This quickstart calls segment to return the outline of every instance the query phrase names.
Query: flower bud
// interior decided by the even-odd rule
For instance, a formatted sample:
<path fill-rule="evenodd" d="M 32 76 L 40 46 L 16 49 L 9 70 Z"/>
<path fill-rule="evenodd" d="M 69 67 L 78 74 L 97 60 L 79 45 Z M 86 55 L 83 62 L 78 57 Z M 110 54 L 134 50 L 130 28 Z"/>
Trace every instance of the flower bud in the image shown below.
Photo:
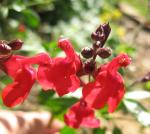
<path fill-rule="evenodd" d="M 97 35 L 94 31 L 91 35 L 91 37 L 93 40 L 97 40 Z"/>
<path fill-rule="evenodd" d="M 82 49 L 81 53 L 83 57 L 89 59 L 87 58 L 91 58 L 94 54 L 94 52 L 93 48 L 87 47 L 86 47 Z"/>
<path fill-rule="evenodd" d="M 104 59 L 105 58 L 107 58 L 111 55 L 112 51 L 110 48 L 100 48 L 97 53 L 100 57 Z"/>
<path fill-rule="evenodd" d="M 111 29 L 109 23 L 105 23 L 101 25 L 101 26 L 106 37 L 108 37 L 110 33 Z"/>
<path fill-rule="evenodd" d="M 96 66 L 96 63 L 92 61 L 86 61 L 84 64 L 84 69 L 85 73 L 91 73 L 95 70 Z"/>
<path fill-rule="evenodd" d="M 8 44 L 12 49 L 13 50 L 18 50 L 22 47 L 23 41 L 19 39 L 15 39 L 17 40 L 10 41 Z"/>
<path fill-rule="evenodd" d="M 95 41 L 97 42 L 93 43 L 93 46 L 95 49 L 100 48 L 101 44 L 102 45 L 100 41 Z"/>
<path fill-rule="evenodd" d="M 103 34 L 99 34 L 98 36 L 98 40 L 101 41 L 101 42 L 105 40 L 105 35 Z"/>
<path fill-rule="evenodd" d="M 0 54 L 7 54 L 11 52 L 11 47 L 7 45 L 7 41 L 1 40 L 0 41 Z"/>

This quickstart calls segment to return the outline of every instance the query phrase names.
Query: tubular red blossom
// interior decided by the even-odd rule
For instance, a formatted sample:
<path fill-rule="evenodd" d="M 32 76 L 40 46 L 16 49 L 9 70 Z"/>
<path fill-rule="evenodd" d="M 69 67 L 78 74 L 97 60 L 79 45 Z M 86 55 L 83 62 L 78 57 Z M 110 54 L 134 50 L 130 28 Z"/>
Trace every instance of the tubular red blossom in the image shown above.
<path fill-rule="evenodd" d="M 4 71 L 10 76 L 13 78 L 15 77 L 18 69 L 21 68 L 21 60 L 25 59 L 25 57 L 17 55 L 12 55 L 11 58 L 10 58 L 5 62 L 3 64 L 4 68 L 3 72 Z"/>
<path fill-rule="evenodd" d="M 58 46 L 62 49 L 63 49 L 66 54 L 66 57 L 64 58 L 53 58 L 51 64 L 48 64 L 40 65 L 38 71 L 37 77 L 39 82 L 45 90 L 52 89 L 53 89 L 57 92 L 59 96 L 61 96 L 70 92 L 72 92 L 77 89 L 80 85 L 80 81 L 78 77 L 77 78 L 76 73 L 79 69 L 81 65 L 80 59 L 78 55 L 75 53 L 69 40 L 65 39 L 60 39 L 58 42 Z"/>
<path fill-rule="evenodd" d="M 3 90 L 2 97 L 4 104 L 9 107 L 12 107 L 24 101 L 28 95 L 31 89 L 33 84 L 34 84 L 36 77 L 36 73 L 32 66 L 30 65 L 35 64 L 39 64 L 41 65 L 46 64 L 50 64 L 50 59 L 48 55 L 44 53 L 42 53 L 34 57 L 29 58 L 21 56 L 15 55 L 14 55 L 5 62 L 3 63 L 4 71 L 10 76 L 14 79 L 13 83 L 12 83 L 9 85 Z"/>
<path fill-rule="evenodd" d="M 120 67 L 124 67 L 131 63 L 131 59 L 125 54 L 121 54 L 115 58 L 109 63 L 104 65 L 99 71 L 96 76 L 96 80 L 93 82 L 89 83 L 83 87 L 83 97 L 89 106 L 95 108 L 95 109 L 99 109 L 104 107 L 107 102 L 108 106 L 108 112 L 112 112 L 114 111 L 124 95 L 125 90 L 124 86 L 124 82 L 120 74 L 117 72 Z"/>
<path fill-rule="evenodd" d="M 81 126 L 93 128 L 96 128 L 100 126 L 100 122 L 99 120 L 95 118 L 94 114 L 94 110 L 92 108 L 88 107 L 84 101 L 81 101 L 75 104 L 70 108 L 68 113 L 66 115 L 65 113 L 64 119 L 66 124 L 71 127 L 75 128 L 79 128 Z"/>
<path fill-rule="evenodd" d="M 43 65 L 47 64 L 45 65 L 50 64 L 51 64 L 52 60 L 51 59 L 47 53 L 41 53 L 37 55 L 36 56 L 27 58 L 26 56 L 26 58 L 22 60 L 21 64 L 24 65 L 31 65 L 34 64 Z"/>
<path fill-rule="evenodd" d="M 12 107 L 18 104 L 23 102 L 25 100 L 29 93 L 33 84 L 34 84 L 35 78 L 35 74 L 34 70 L 26 66 L 18 70 L 14 79 L 14 82 L 6 87 L 3 91 L 2 94 L 3 103 L 7 106 L 10 107 Z"/>

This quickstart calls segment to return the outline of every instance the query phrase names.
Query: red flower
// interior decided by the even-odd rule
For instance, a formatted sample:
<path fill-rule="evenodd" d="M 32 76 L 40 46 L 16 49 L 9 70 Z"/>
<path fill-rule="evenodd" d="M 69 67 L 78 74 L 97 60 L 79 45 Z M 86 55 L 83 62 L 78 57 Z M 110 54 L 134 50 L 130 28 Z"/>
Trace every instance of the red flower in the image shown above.
<path fill-rule="evenodd" d="M 99 109 L 104 107 L 107 102 L 108 106 L 108 112 L 112 112 L 114 111 L 124 95 L 125 89 L 123 80 L 120 74 L 117 72 L 120 67 L 124 67 L 128 65 L 131 61 L 129 57 L 125 54 L 121 54 L 115 58 L 109 63 L 102 66 L 99 70 L 95 77 L 96 77 L 94 82 L 89 83 L 83 87 L 83 97 L 84 99 L 90 107 L 92 107 L 96 109 Z"/>
<path fill-rule="evenodd" d="M 13 83 L 10 84 L 3 89 L 2 94 L 3 103 L 7 106 L 10 107 L 12 107 L 24 101 L 28 95 L 31 89 L 33 84 L 34 84 L 35 78 L 35 72 L 31 67 L 26 65 L 22 66 L 21 61 L 26 58 L 25 57 L 19 56 L 12 56 L 8 61 L 3 63 L 4 69 L 5 72 L 14 79 Z"/>
<path fill-rule="evenodd" d="M 65 51 L 66 57 L 64 58 L 59 57 L 52 59 L 52 60 L 51 64 L 40 65 L 38 71 L 38 80 L 45 90 L 52 89 L 53 89 L 57 92 L 59 96 L 61 96 L 70 92 L 72 92 L 77 89 L 80 85 L 80 81 L 76 74 L 79 69 L 81 65 L 80 59 L 76 53 L 75 53 L 69 40 L 65 39 L 60 39 L 58 42 L 58 46 Z"/>
<path fill-rule="evenodd" d="M 99 120 L 95 118 L 93 109 L 87 106 L 86 103 L 86 101 L 85 103 L 82 99 L 81 101 L 75 104 L 70 108 L 68 113 L 66 115 L 65 113 L 64 119 L 67 125 L 71 127 L 78 128 L 81 126 L 93 128 L 96 128 L 100 126 L 100 122 Z"/>
<path fill-rule="evenodd" d="M 30 91 L 33 84 L 35 80 L 36 75 L 35 71 L 31 65 L 34 64 L 38 64 L 39 66 L 38 71 L 37 78 L 39 82 L 43 87 L 45 89 L 54 89 L 61 96 L 69 92 L 76 90 L 80 85 L 80 81 L 76 74 L 80 67 L 81 66 L 80 59 L 74 51 L 69 41 L 65 39 L 60 39 L 59 42 L 59 47 L 63 49 L 64 50 L 66 54 L 66 58 L 57 58 L 51 59 L 47 54 L 43 53 L 33 57 L 27 58 L 28 57 L 18 56 L 14 56 L 14 55 L 6 61 L 2 63 L 3 69 L 6 73 L 14 79 L 14 82 L 6 87 L 3 91 L 2 96 L 5 105 L 9 106 L 10 107 L 14 106 L 22 102 L 27 96 Z"/>
<path fill-rule="evenodd" d="M 25 60 L 25 57 L 17 55 L 12 55 L 14 56 L 10 56 L 12 57 L 6 60 L 8 61 L 2 63 L 2 65 L 4 69 L 3 71 L 4 71 L 10 76 L 13 78 L 15 77 L 18 69 L 21 68 L 21 62 L 24 58 Z"/>

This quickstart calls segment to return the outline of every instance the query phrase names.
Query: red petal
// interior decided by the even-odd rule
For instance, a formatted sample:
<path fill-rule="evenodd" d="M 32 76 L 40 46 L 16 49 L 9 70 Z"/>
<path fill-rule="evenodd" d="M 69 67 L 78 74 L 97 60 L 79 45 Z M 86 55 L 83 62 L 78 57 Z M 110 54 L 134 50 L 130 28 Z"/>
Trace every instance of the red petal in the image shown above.
<path fill-rule="evenodd" d="M 71 70 L 67 69 L 67 67 L 63 67 L 63 64 L 61 68 L 58 66 L 58 67 L 54 65 L 52 68 L 50 65 L 42 65 L 44 66 L 39 66 L 38 73 L 38 80 L 39 82 L 45 90 L 50 89 L 55 89 L 59 96 L 61 96 L 68 93 L 68 92 L 72 92 L 77 89 L 80 85 L 80 81 L 77 76 L 73 74 L 71 75 L 69 71 Z"/>
<path fill-rule="evenodd" d="M 63 39 L 59 39 L 58 44 L 59 47 L 64 50 L 66 54 L 66 59 L 65 57 L 64 62 L 72 62 L 72 64 L 75 64 L 73 65 L 75 70 L 78 71 L 79 70 L 81 66 L 81 62 L 80 58 L 75 52 L 70 41 L 67 39 L 61 38 Z"/>
<path fill-rule="evenodd" d="M 93 128 L 96 128 L 100 126 L 100 122 L 99 120 L 95 118 L 94 113 L 94 111 L 90 108 L 85 105 L 86 106 L 82 106 L 80 101 L 79 103 L 77 103 L 72 106 L 67 114 L 65 114 L 64 119 L 67 125 L 71 127 L 78 128 L 81 126 Z"/>
<path fill-rule="evenodd" d="M 40 84 L 43 88 L 44 90 L 51 89 L 55 88 L 54 84 L 51 79 L 51 75 L 52 75 L 50 71 L 51 69 L 50 70 L 51 66 L 50 64 L 46 65 L 40 65 L 38 69 L 37 76 L 38 80 Z"/>
<path fill-rule="evenodd" d="M 24 59 L 25 59 L 25 57 L 16 55 L 13 55 L 7 62 L 3 63 L 6 73 L 10 76 L 14 78 L 16 75 L 17 70 L 21 67 L 21 60 Z"/>
<path fill-rule="evenodd" d="M 16 105 L 23 102 L 26 98 L 28 95 L 33 84 L 35 80 L 35 73 L 31 68 L 27 67 L 24 67 L 22 68 L 17 71 L 15 79 L 13 83 L 9 85 L 3 90 L 2 95 L 3 102 L 6 106 L 11 107 L 15 106 Z"/>
<path fill-rule="evenodd" d="M 96 109 L 99 109 L 104 107 L 106 103 L 107 99 L 106 93 L 103 93 L 102 91 L 102 87 L 100 85 L 96 85 L 96 83 L 94 82 L 92 83 L 88 83 L 85 87 L 84 85 L 83 91 L 83 95 L 84 99 L 87 103 L 89 107 L 92 107 Z"/>
<path fill-rule="evenodd" d="M 124 95 L 125 91 L 124 87 L 123 87 L 119 89 L 118 88 L 117 93 L 113 92 L 115 93 L 110 97 L 109 97 L 107 102 L 108 104 L 108 112 L 110 113 L 114 112 L 118 105 L 122 99 Z"/>
<path fill-rule="evenodd" d="M 50 64 L 51 63 L 51 59 L 48 54 L 44 53 L 41 53 L 33 57 L 27 58 L 22 61 L 22 65 L 26 65 L 29 64 L 27 65 L 36 64 L 42 65 L 45 64 Z"/>

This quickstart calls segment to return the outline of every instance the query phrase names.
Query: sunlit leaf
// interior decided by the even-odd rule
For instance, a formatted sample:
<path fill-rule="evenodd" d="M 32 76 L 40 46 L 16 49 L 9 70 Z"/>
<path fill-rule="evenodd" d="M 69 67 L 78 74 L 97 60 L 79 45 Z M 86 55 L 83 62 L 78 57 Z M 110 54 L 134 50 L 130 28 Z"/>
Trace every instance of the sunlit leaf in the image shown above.
<path fill-rule="evenodd" d="M 128 92 L 125 94 L 125 98 L 130 99 L 132 99 L 137 100 L 150 98 L 150 92 L 142 90 L 138 90 L 140 91 L 134 91 Z"/>
<path fill-rule="evenodd" d="M 8 15 L 8 8 L 3 6 L 1 7 L 0 5 L 0 17 L 6 18 Z"/>
<path fill-rule="evenodd" d="M 22 5 L 15 3 L 12 5 L 12 9 L 13 9 L 18 12 L 20 12 L 26 8 L 25 5 L 21 4 Z"/>
<path fill-rule="evenodd" d="M 149 126 L 150 124 L 150 113 L 148 113 L 144 107 L 139 103 L 136 101 L 128 100 L 124 100 L 124 103 L 129 112 L 131 112 L 141 124 L 145 126 Z"/>
<path fill-rule="evenodd" d="M 150 90 L 150 81 L 149 81 L 145 83 L 144 82 L 144 87 L 146 90 Z"/>

